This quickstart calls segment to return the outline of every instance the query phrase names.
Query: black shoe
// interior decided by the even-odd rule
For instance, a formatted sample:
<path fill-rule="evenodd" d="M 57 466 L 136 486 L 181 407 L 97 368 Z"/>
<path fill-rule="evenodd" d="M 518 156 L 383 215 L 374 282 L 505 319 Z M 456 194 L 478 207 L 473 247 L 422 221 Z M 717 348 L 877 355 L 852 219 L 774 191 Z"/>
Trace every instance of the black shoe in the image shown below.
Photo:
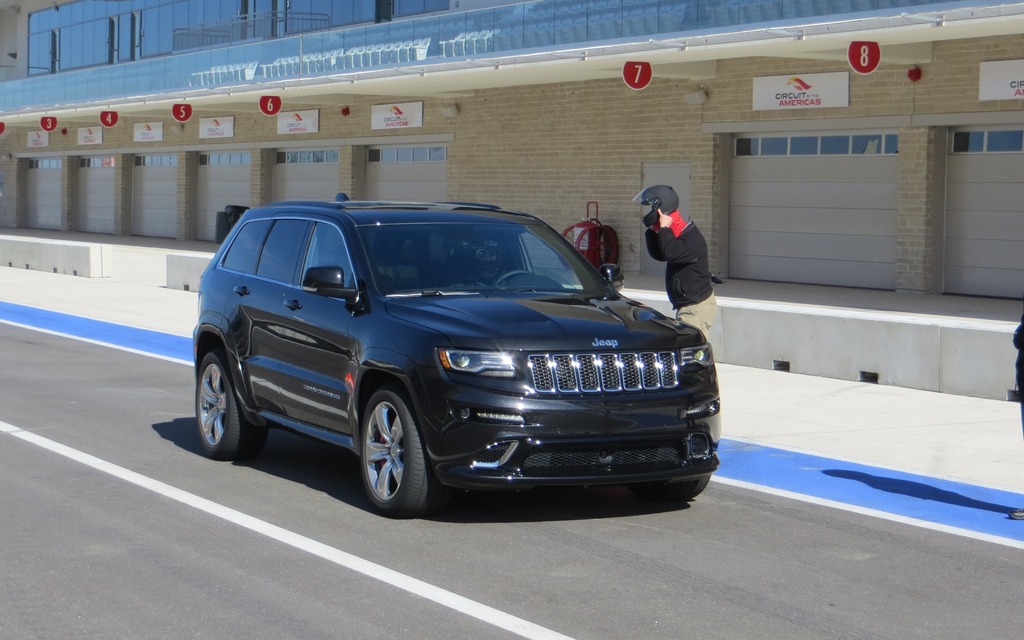
<path fill-rule="evenodd" d="M 1024 520 L 1024 509 L 1019 509 L 1012 511 L 1008 514 L 1010 519 L 1019 520 Z"/>

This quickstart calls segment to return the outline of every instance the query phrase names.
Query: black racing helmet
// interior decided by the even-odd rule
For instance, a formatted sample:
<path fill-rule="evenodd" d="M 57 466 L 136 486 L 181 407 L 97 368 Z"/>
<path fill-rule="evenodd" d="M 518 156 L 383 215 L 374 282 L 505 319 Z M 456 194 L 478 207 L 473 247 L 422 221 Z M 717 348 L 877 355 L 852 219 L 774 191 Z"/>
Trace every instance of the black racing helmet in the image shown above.
<path fill-rule="evenodd" d="M 644 217 L 644 225 L 650 227 L 657 219 L 657 211 L 660 210 L 666 214 L 668 214 L 678 209 L 679 205 L 679 199 L 678 195 L 671 186 L 665 185 L 654 185 L 646 188 L 634 197 L 633 201 L 644 206 L 651 206 L 650 210 Z"/>

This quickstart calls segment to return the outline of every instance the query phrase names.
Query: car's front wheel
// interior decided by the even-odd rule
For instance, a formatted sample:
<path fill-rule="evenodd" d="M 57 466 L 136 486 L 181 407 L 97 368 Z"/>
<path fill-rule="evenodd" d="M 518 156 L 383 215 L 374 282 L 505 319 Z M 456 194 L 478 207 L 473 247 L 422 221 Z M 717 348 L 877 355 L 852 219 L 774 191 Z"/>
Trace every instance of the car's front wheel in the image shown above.
<path fill-rule="evenodd" d="M 225 364 L 226 358 L 222 351 L 212 351 L 205 356 L 200 365 L 195 394 L 197 425 L 203 450 L 208 457 L 218 460 L 236 460 L 254 457 L 262 451 L 267 437 L 267 428 L 252 424 L 241 415 L 230 376 Z"/>
<path fill-rule="evenodd" d="M 393 384 L 379 389 L 370 399 L 362 418 L 360 447 L 362 476 L 366 493 L 377 510 L 388 517 L 399 518 L 421 517 L 441 509 L 447 502 L 449 491 L 437 478 L 427 459 L 417 423 L 404 390 Z"/>

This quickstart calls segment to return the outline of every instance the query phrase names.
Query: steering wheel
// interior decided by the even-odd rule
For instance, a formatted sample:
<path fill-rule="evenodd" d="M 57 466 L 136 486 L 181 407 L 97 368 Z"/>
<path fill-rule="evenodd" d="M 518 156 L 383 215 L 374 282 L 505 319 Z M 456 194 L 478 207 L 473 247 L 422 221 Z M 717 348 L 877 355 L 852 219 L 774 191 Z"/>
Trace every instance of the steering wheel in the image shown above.
<path fill-rule="evenodd" d="M 506 281 L 516 276 L 524 275 L 529 276 L 533 276 L 534 274 L 528 271 L 524 270 L 514 270 L 504 274 L 496 279 L 493 286 L 502 287 Z"/>

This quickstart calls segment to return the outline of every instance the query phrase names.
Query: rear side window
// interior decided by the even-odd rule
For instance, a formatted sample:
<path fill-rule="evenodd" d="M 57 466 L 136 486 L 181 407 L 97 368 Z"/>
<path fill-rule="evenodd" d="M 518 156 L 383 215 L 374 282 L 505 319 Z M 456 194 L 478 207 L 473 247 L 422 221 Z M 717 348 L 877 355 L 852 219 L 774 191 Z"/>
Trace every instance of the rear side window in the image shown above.
<path fill-rule="evenodd" d="M 238 232 L 223 261 L 224 268 L 249 274 L 255 271 L 256 262 L 259 256 L 259 250 L 271 224 L 271 220 L 255 220 L 244 225 Z"/>
<path fill-rule="evenodd" d="M 296 283 L 300 259 L 303 255 L 309 225 L 308 221 L 287 219 L 276 221 L 269 234 L 262 250 L 257 268 L 256 275 L 285 283 Z"/>

